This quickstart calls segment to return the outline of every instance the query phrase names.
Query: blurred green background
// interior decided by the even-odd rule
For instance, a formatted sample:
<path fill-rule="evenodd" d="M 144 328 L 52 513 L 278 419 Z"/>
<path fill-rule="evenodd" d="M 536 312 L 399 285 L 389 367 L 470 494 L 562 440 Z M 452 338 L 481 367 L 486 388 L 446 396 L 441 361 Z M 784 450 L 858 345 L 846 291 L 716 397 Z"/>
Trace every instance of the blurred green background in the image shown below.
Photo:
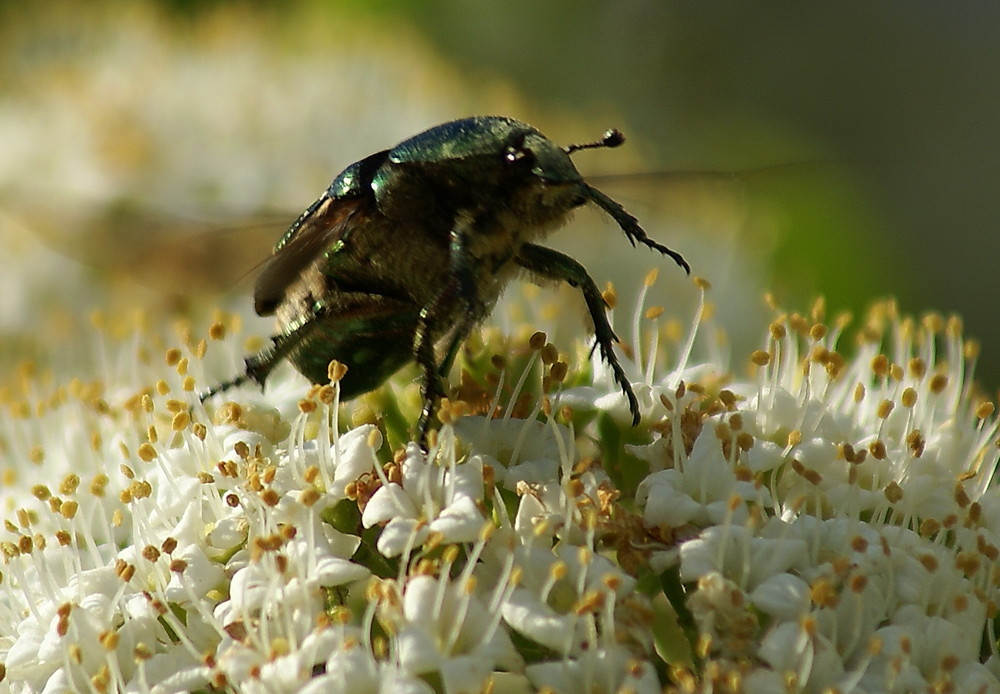
<path fill-rule="evenodd" d="M 630 140 L 621 150 L 580 153 L 575 159 L 585 175 L 710 171 L 737 175 L 665 175 L 601 180 L 599 185 L 641 219 L 649 234 L 685 254 L 697 274 L 712 280 L 719 323 L 729 332 L 739 359 L 761 339 L 767 289 L 788 309 L 806 310 L 819 293 L 831 309 L 861 312 L 872 298 L 895 295 L 905 312 L 958 312 L 987 349 L 977 374 L 992 391 L 1000 381 L 993 275 L 1000 242 L 994 230 L 1000 209 L 999 5 L 928 3 L 749 4 L 578 0 L 573 2 L 433 0 L 419 3 L 383 0 L 376 2 L 92 2 L 0 3 L 0 250 L 8 261 L 1 281 L 0 336 L 5 356 L 19 358 L 38 350 L 45 334 L 71 335 L 90 308 L 140 303 L 169 315 L 226 306 L 250 316 L 252 271 L 286 225 L 349 163 L 439 122 L 476 113 L 501 113 L 529 121 L 559 143 L 595 140 L 610 125 L 623 129 Z M 627 297 L 657 258 L 630 248 L 612 222 L 584 212 L 551 242 L 581 259 L 600 284 L 612 278 Z M 652 301 L 687 315 L 696 293 L 673 266 L 665 262 Z M 268 320 L 251 328 L 266 335 Z"/>

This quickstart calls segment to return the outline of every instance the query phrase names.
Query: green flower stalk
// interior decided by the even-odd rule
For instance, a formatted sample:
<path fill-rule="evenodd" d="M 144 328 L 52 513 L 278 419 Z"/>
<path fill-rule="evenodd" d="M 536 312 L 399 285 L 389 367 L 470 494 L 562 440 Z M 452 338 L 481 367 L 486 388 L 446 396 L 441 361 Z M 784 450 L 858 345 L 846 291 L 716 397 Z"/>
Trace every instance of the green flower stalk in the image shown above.
<path fill-rule="evenodd" d="M 970 378 L 978 348 L 964 339 L 958 319 L 901 317 L 891 302 L 877 305 L 851 340 L 846 317 L 825 322 L 821 303 L 807 316 L 777 312 L 746 368 L 730 368 L 706 323 L 704 301 L 686 335 L 641 309 L 624 365 L 643 411 L 641 427 L 632 430 L 628 404 L 600 359 L 561 353 L 542 337 L 509 341 L 486 329 L 473 342 L 428 454 L 406 439 L 421 404 L 406 372 L 359 403 L 339 404 L 340 366 L 331 368 L 332 383 L 307 389 L 291 370 L 277 370 L 263 395 L 244 388 L 208 411 L 193 393 L 240 351 L 221 320 L 210 330 L 211 343 L 190 337 L 161 361 L 128 360 L 129 344 L 106 337 L 103 381 L 60 385 L 26 367 L 2 396 L 3 537 L 0 594 L 0 658 L 3 686 L 12 692 L 712 692 L 1000 692 L 995 626 L 1000 549 L 1000 504 L 993 479 L 1000 453 L 994 406 L 978 397 Z M 153 384 L 136 393 L 128 387 L 135 378 Z"/>

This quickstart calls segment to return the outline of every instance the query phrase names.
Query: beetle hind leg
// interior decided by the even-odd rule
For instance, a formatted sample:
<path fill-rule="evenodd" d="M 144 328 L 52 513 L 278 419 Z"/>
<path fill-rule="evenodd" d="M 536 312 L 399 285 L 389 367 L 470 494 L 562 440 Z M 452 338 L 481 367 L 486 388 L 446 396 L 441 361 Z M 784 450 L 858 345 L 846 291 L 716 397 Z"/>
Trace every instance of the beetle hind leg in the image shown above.
<path fill-rule="evenodd" d="M 296 330 L 289 333 L 276 335 L 272 337 L 269 344 L 258 352 L 245 358 L 244 362 L 245 368 L 243 373 L 234 378 L 211 387 L 200 394 L 198 399 L 203 403 L 210 398 L 218 394 L 252 381 L 256 383 L 263 389 L 267 378 L 278 363 L 303 343 L 315 327 L 312 321 L 308 321 Z"/>

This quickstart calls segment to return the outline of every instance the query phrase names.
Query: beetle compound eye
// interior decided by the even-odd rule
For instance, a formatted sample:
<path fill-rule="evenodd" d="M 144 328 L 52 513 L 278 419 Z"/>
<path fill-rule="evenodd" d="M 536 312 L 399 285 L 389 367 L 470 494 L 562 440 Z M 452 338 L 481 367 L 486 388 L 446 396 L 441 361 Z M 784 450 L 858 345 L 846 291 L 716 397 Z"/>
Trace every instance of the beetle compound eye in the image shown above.
<path fill-rule="evenodd" d="M 535 154 L 530 150 L 522 150 L 507 157 L 513 172 L 520 176 L 529 176 L 537 166 L 537 160 Z"/>
<path fill-rule="evenodd" d="M 505 157 L 506 161 L 519 168 L 530 169 L 534 167 L 536 163 L 536 158 L 534 152 L 529 149 L 517 149 L 513 147 L 508 147 Z"/>
<path fill-rule="evenodd" d="M 536 164 L 537 160 L 533 151 L 525 146 L 526 135 L 520 132 L 511 142 L 507 147 L 505 151 L 505 160 L 511 164 L 525 170 L 531 170 Z"/>
<path fill-rule="evenodd" d="M 512 148 L 508 148 L 505 157 L 508 162 L 517 163 L 531 154 L 525 150 L 520 150 Z"/>

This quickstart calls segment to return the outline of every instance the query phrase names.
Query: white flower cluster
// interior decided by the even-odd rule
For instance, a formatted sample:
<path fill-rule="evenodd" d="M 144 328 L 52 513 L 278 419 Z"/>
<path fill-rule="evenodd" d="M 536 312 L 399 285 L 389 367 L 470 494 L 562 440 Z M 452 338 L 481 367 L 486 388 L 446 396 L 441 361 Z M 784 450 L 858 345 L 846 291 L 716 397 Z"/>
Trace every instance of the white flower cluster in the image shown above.
<path fill-rule="evenodd" d="M 12 692 L 518 692 L 777 692 L 1000 692 L 1000 670 L 994 633 L 1000 578 L 1000 502 L 992 479 L 1000 454 L 993 407 L 975 399 L 965 373 L 974 352 L 957 321 L 901 319 L 885 305 L 868 322 L 850 358 L 837 351 L 846 325 L 793 315 L 776 318 L 749 380 L 733 381 L 718 362 L 678 367 L 662 378 L 631 365 L 644 408 L 644 429 L 629 431 L 627 407 L 601 372 L 593 385 L 559 393 L 555 417 L 543 421 L 467 416 L 443 426 L 428 454 L 411 444 L 387 454 L 379 427 L 365 423 L 341 432 L 336 384 L 314 389 L 299 403 L 286 383 L 250 403 L 220 405 L 212 418 L 192 396 L 189 369 L 203 349 L 169 352 L 163 380 L 136 396 L 119 398 L 78 382 L 52 389 L 26 372 L 20 396 L 4 395 L 1 437 L 5 536 L 0 543 L 0 685 Z"/>
<path fill-rule="evenodd" d="M 758 372 L 755 383 L 734 383 L 720 393 L 720 411 L 702 418 L 704 395 L 685 388 L 660 396 L 672 415 L 661 439 L 629 450 L 655 468 L 636 493 L 645 524 L 682 541 L 668 544 L 651 560 L 658 570 L 674 567 L 687 591 L 685 604 L 697 626 L 698 691 L 729 681 L 745 692 L 906 692 L 921 691 L 1000 692 L 1000 671 L 994 625 L 1000 594 L 1000 500 L 993 479 L 1000 454 L 993 404 L 974 398 L 965 367 L 978 348 L 962 340 L 960 322 L 929 315 L 921 323 L 897 317 L 893 304 L 876 306 L 849 359 L 837 351 L 846 319 L 833 328 L 797 315 L 781 317 L 771 325 L 768 347 L 752 355 Z"/>

